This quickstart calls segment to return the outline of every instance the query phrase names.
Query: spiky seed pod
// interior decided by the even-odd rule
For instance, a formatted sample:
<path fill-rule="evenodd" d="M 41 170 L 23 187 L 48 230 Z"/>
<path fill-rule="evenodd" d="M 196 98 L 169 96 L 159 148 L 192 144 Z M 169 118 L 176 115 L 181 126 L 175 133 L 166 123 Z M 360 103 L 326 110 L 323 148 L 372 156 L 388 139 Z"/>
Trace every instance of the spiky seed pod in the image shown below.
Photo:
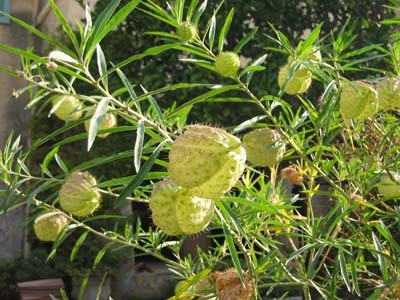
<path fill-rule="evenodd" d="M 290 78 L 285 87 L 284 92 L 291 95 L 300 94 L 306 92 L 310 86 L 312 82 L 312 74 L 305 66 L 300 64 L 295 71 L 292 78 Z M 283 87 L 290 74 L 290 70 L 294 61 L 293 58 L 289 57 L 288 61 L 285 65 L 280 68 L 278 76 L 278 84 L 280 88 L 284 88 Z"/>
<path fill-rule="evenodd" d="M 207 226 L 210 222 L 214 214 L 215 204 L 213 200 L 198 197 L 196 196 L 192 196 L 188 190 L 186 193 L 180 193 L 176 199 L 176 211 L 177 215 L 178 223 L 183 232 L 187 234 L 194 234 L 203 231 Z"/>
<path fill-rule="evenodd" d="M 381 177 L 378 188 L 378 192 L 383 196 L 386 197 L 395 198 L 399 198 L 400 196 L 400 173 L 394 172 L 392 172 L 390 177 L 387 173 L 384 173 Z M 393 179 L 391 177 L 392 175 Z"/>
<path fill-rule="evenodd" d="M 231 189 L 244 171 L 246 155 L 239 139 L 222 129 L 201 125 L 195 125 L 189 127 L 185 132 L 176 139 L 169 154 L 169 162 L 168 169 L 169 175 L 174 182 L 183 187 L 191 190 L 191 193 L 201 198 L 213 199 L 222 196 Z"/>
<path fill-rule="evenodd" d="M 260 128 L 252 131 L 244 135 L 243 140 L 243 145 L 246 150 L 247 159 L 252 165 L 262 167 L 268 167 L 273 165 L 280 161 L 283 157 L 286 149 L 285 144 L 280 135 L 277 131 L 269 128 Z"/>
<path fill-rule="evenodd" d="M 67 179 L 62 186 L 59 193 L 59 199 L 61 207 L 67 212 L 76 216 L 86 216 L 91 214 L 99 207 L 101 198 L 100 192 L 98 190 L 95 186 L 97 183 L 95 178 L 88 172 L 73 172 Z"/>
<path fill-rule="evenodd" d="M 68 220 L 65 216 L 58 212 L 47 212 L 42 214 L 35 219 L 33 227 L 34 227 L 34 231 L 38 239 L 42 241 L 56 241 L 57 238 L 67 225 L 68 224 Z"/>
<path fill-rule="evenodd" d="M 212 200 L 200 198 L 192 195 L 189 191 L 175 184 L 170 178 L 167 178 L 157 184 L 156 185 L 149 200 L 149 205 L 152 212 L 152 217 L 154 224 L 158 226 L 163 232 L 169 235 L 194 234 L 204 230 L 211 220 L 214 212 L 214 203 Z"/>
<path fill-rule="evenodd" d="M 210 276 L 215 282 L 216 291 L 219 300 L 250 300 L 253 293 L 253 285 L 249 277 L 248 273 L 244 272 L 243 274 L 244 282 L 242 283 L 237 271 L 235 268 L 231 268 L 223 272 L 215 272 Z"/>
<path fill-rule="evenodd" d="M 341 92 L 339 101 L 340 109 L 344 117 L 350 119 L 364 120 L 370 117 L 377 111 L 378 105 L 377 93 L 373 87 L 369 84 L 363 81 L 353 81 L 344 85 Z"/>
<path fill-rule="evenodd" d="M 196 26 L 195 26 L 189 22 L 188 23 L 187 21 L 182 23 L 177 27 L 176 34 L 182 42 L 190 42 L 194 40 L 197 34 L 197 30 Z"/>
<path fill-rule="evenodd" d="M 177 217 L 176 208 L 176 197 L 178 193 L 183 189 L 176 185 L 171 179 L 166 179 L 156 184 L 151 196 L 149 202 L 150 209 L 152 213 L 152 217 L 154 224 L 160 228 L 166 234 L 174 236 L 178 235 L 183 234 L 183 232 L 179 225 Z"/>
<path fill-rule="evenodd" d="M 68 119 L 73 121 L 79 119 L 82 115 L 82 104 L 78 98 L 74 96 L 68 95 L 64 95 L 53 98 L 52 103 L 53 107 L 57 106 L 56 111 L 55 109 L 54 113 L 60 120 L 66 121 Z"/>
<path fill-rule="evenodd" d="M 400 108 L 400 78 L 396 77 L 386 77 L 379 81 L 376 86 L 376 90 L 378 95 L 378 102 L 379 108 L 385 111 L 394 110 Z"/>
<path fill-rule="evenodd" d="M 221 52 L 217 57 L 215 61 L 215 66 L 217 73 L 224 77 L 228 77 L 232 76 L 236 74 L 240 67 L 240 61 L 239 57 L 236 53 L 226 51 L 228 52 Z"/>
<path fill-rule="evenodd" d="M 102 121 L 98 127 L 98 131 L 99 130 L 109 129 L 114 127 L 117 126 L 117 117 L 112 113 L 106 113 Z M 85 129 L 88 133 L 89 132 L 90 124 L 90 119 L 89 119 L 84 122 Z M 91 108 L 87 113 L 86 116 L 91 116 L 95 113 L 95 108 Z M 109 133 L 104 133 L 102 134 L 98 134 L 97 136 L 101 138 L 105 138 L 111 134 Z"/>

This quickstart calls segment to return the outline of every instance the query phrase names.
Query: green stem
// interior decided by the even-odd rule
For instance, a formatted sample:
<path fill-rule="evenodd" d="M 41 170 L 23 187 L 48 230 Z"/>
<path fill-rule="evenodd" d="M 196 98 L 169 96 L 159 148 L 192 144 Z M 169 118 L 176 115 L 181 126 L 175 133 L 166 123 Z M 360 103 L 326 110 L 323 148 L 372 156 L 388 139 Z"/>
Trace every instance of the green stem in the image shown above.
<path fill-rule="evenodd" d="M 56 211 L 64 215 L 68 219 L 80 227 L 97 236 L 104 239 L 117 243 L 130 247 L 136 250 L 141 251 L 156 258 L 173 267 L 180 268 L 180 263 L 176 262 L 165 257 L 153 249 L 148 249 L 144 247 L 122 239 L 116 236 L 110 236 L 96 230 L 82 222 L 79 221 L 62 211 L 46 203 L 42 203 L 42 205 L 48 208 Z"/>

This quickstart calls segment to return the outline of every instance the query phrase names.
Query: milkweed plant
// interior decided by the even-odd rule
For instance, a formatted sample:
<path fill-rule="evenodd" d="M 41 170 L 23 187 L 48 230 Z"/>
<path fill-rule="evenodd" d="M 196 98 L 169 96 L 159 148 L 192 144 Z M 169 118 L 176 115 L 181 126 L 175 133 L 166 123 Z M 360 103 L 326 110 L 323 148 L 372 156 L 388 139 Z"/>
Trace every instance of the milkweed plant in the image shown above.
<path fill-rule="evenodd" d="M 20 56 L 22 65 L 20 71 L 2 67 L 1 71 L 24 80 L 28 85 L 18 93 L 28 95 L 27 110 L 47 110 L 50 119 L 60 119 L 63 125 L 52 133 L 33 141 L 28 150 L 21 147 L 20 138 L 11 134 L 0 156 L 0 178 L 3 183 L 0 211 L 4 213 L 23 205 L 30 206 L 30 223 L 39 239 L 52 243 L 52 257 L 74 231 L 81 232 L 70 255 L 72 261 L 88 235 L 94 235 L 106 241 L 93 264 L 98 263 L 111 246 L 131 248 L 137 253 L 153 256 L 167 265 L 177 283 L 172 299 L 262 299 L 274 296 L 284 297 L 286 291 L 296 289 L 307 299 L 400 299 L 400 208 L 397 202 L 400 198 L 400 49 L 399 36 L 394 33 L 385 45 L 368 45 L 357 50 L 350 47 L 356 36 L 348 24 L 337 32 L 322 36 L 320 23 L 300 41 L 294 41 L 270 24 L 263 28 L 252 28 L 235 46 L 225 43 L 235 12 L 234 8 L 217 23 L 217 9 L 207 21 L 202 13 L 208 9 L 207 1 L 179 0 L 158 4 L 150 0 L 133 0 L 122 6 L 111 0 L 94 21 L 87 6 L 85 21 L 73 29 L 53 0 L 48 0 L 69 43 L 62 42 L 9 15 L 11 20 L 48 43 L 50 49 L 46 56 L 2 44 L 0 50 Z M 176 52 L 183 64 L 210 72 L 210 82 L 176 82 L 158 89 L 133 83 L 124 72 L 125 66 L 165 52 Z M 118 62 L 108 61 L 100 43 L 130 14 L 146 15 L 165 24 L 157 31 L 136 33 L 158 36 L 161 42 Z M 101 139 L 117 136 L 124 132 L 135 132 L 131 149 L 67 166 L 60 152 L 62 148 L 77 142 L 86 142 L 88 152 Z M 231 123 L 228 115 L 224 125 L 199 119 L 189 121 L 191 112 L 196 106 L 235 102 L 238 107 L 251 107 L 255 114 L 237 124 Z M 153 221 L 148 229 L 120 214 L 102 214 L 101 207 L 105 201 L 112 207 L 146 205 Z M 92 171 L 101 166 L 110 166 L 121 158 L 129 158 L 135 172 L 127 177 L 111 178 L 106 175 L 96 178 Z M 245 58 L 240 53 L 244 47 L 252 48 L 252 39 L 257 33 L 273 43 L 261 57 Z M 181 246 L 190 235 L 204 235 L 210 240 L 210 247 L 198 247 L 196 255 L 182 255 Z M 192 98 L 160 103 L 157 98 L 188 89 L 197 95 Z M 257 85 L 256 77 L 263 73 L 275 80 L 275 90 L 265 91 Z M 276 73 L 269 69 L 269 55 L 278 52 L 286 61 Z M 34 152 L 45 146 L 47 150 L 39 166 L 32 166 L 29 161 Z M 119 225 L 98 230 L 92 223 L 104 218 Z M 57 143 L 53 139 L 67 135 Z M 83 85 L 91 88 L 78 89 Z"/>

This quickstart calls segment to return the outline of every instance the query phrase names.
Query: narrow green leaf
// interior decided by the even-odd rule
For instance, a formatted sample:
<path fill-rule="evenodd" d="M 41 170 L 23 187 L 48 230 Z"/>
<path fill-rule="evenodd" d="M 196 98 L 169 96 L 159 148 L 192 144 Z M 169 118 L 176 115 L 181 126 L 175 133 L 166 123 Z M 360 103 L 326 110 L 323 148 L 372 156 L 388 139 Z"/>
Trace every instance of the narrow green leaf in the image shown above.
<path fill-rule="evenodd" d="M 177 39 L 177 35 L 172 33 L 161 31 L 148 31 L 144 34 L 150 35 L 162 37 L 173 40 Z"/>
<path fill-rule="evenodd" d="M 69 173 L 69 169 L 68 168 L 64 162 L 58 154 L 56 153 L 54 157 L 56 162 L 57 162 L 58 165 L 62 170 L 65 174 Z"/>
<path fill-rule="evenodd" d="M 96 47 L 96 51 L 97 63 L 99 74 L 104 85 L 105 89 L 108 89 L 108 76 L 102 76 L 107 73 L 107 65 L 104 54 L 100 45 L 99 43 Z"/>
<path fill-rule="evenodd" d="M 198 0 L 192 0 L 187 11 L 187 20 L 190 21 L 192 20 L 192 16 L 196 7 L 198 3 Z"/>
<path fill-rule="evenodd" d="M 166 140 L 161 143 L 158 146 L 153 152 L 152 154 L 143 165 L 136 176 L 133 179 L 116 200 L 115 205 L 113 206 L 118 207 L 125 201 L 126 197 L 130 196 L 132 194 L 133 190 L 137 188 L 142 182 L 145 179 L 146 175 L 150 170 L 159 154 L 167 141 Z"/>
<path fill-rule="evenodd" d="M 204 49 L 200 49 L 189 44 L 182 44 L 182 43 L 180 44 L 175 46 L 174 49 L 186 52 L 188 54 L 193 54 L 193 55 L 201 57 L 207 60 L 207 61 L 211 61 L 210 54 L 204 51 Z"/>
<path fill-rule="evenodd" d="M 315 248 L 320 245 L 318 244 L 320 243 L 309 243 L 311 244 L 307 244 L 302 247 L 291 253 L 286 262 L 286 264 L 287 264 L 292 260 L 296 258 L 300 255 L 302 255 L 302 253 L 306 252 L 311 249 Z"/>
<path fill-rule="evenodd" d="M 88 48 L 88 53 L 90 57 L 93 50 L 102 40 L 108 34 L 122 22 L 126 19 L 126 18 L 136 7 L 142 0 L 131 0 L 124 6 L 110 19 L 110 18 L 120 2 L 120 0 L 112 1 L 106 9 L 102 19 L 100 21 L 95 23 L 94 27 L 95 27 L 93 34 L 93 38 Z"/>
<path fill-rule="evenodd" d="M 93 25 L 91 15 L 90 8 L 87 2 L 85 5 L 85 13 L 86 23 L 84 31 L 84 39 L 83 43 L 86 44 L 89 34 L 92 29 Z"/>
<path fill-rule="evenodd" d="M 249 84 L 251 81 L 255 72 L 259 70 L 255 69 L 252 70 L 251 67 L 254 67 L 259 66 L 264 63 L 267 57 L 267 54 L 264 54 L 253 62 L 252 61 L 251 65 L 243 71 L 240 75 L 241 76 L 247 73 L 246 79 L 246 83 Z M 248 72 L 247 70 L 249 68 Z"/>
<path fill-rule="evenodd" d="M 339 265 L 342 276 L 347 288 L 350 293 L 351 290 L 351 286 L 348 271 L 347 273 L 346 260 L 342 249 L 339 249 L 339 255 L 338 257 L 339 261 Z"/>
<path fill-rule="evenodd" d="M 309 266 L 307 272 L 307 274 L 308 278 L 313 279 L 316 274 L 317 267 L 321 260 L 321 256 L 325 250 L 325 249 L 327 245 L 321 245 L 321 246 L 316 252 L 314 256 L 310 258 L 312 262 Z"/>
<path fill-rule="evenodd" d="M 213 49 L 214 42 L 215 38 L 216 28 L 216 17 L 214 13 L 210 21 L 210 26 L 208 34 L 209 42 L 209 48 L 212 49 Z"/>
<path fill-rule="evenodd" d="M 67 20 L 64 16 L 61 11 L 57 6 L 54 1 L 55 0 L 49 0 L 49 3 L 54 13 L 60 22 L 65 33 L 67 34 L 71 41 L 76 51 L 79 51 L 79 46 L 78 41 L 74 33 Z"/>
<path fill-rule="evenodd" d="M 197 88 L 204 87 L 212 88 L 212 87 L 216 85 L 210 84 L 204 84 L 190 83 L 180 82 L 182 83 L 172 84 L 151 91 L 147 91 L 147 92 L 139 96 L 137 96 L 137 101 L 141 101 L 145 99 L 150 95 L 156 95 L 158 94 L 176 90 L 179 89 Z"/>
<path fill-rule="evenodd" d="M 28 50 L 27 51 L 15 48 L 8 45 L 2 44 L 0 44 L 0 50 L 3 50 L 17 55 L 22 57 L 26 59 L 30 59 L 35 61 L 36 62 L 45 63 L 43 64 L 47 63 L 47 59 L 40 57 Z"/>
<path fill-rule="evenodd" d="M 60 291 L 62 298 L 62 300 L 69 300 L 68 296 L 64 289 L 61 289 Z"/>
<path fill-rule="evenodd" d="M 219 53 L 223 51 L 223 48 L 226 37 L 230 27 L 231 23 L 233 19 L 234 13 L 234 8 L 232 8 L 226 18 L 220 33 L 219 35 L 218 44 L 218 51 Z"/>
<path fill-rule="evenodd" d="M 225 219 L 230 221 L 228 221 L 238 233 L 238 235 L 243 236 L 246 241 L 247 237 L 246 232 L 243 227 L 237 215 L 232 210 L 228 203 L 224 201 L 216 200 L 216 202 L 219 208 L 223 214 Z"/>
<path fill-rule="evenodd" d="M 112 242 L 107 243 L 97 254 L 94 261 L 93 266 L 93 268 L 96 268 L 99 263 L 100 263 L 106 252 L 114 243 L 114 242 L 110 241 Z"/>
<path fill-rule="evenodd" d="M 129 151 L 125 151 L 111 155 L 105 157 L 103 156 L 97 157 L 93 159 L 86 161 L 81 164 L 77 165 L 75 165 L 73 170 L 81 170 L 93 168 L 101 165 L 105 165 L 117 160 L 121 159 L 130 158 L 134 155 L 132 150 L 127 150 Z"/>
<path fill-rule="evenodd" d="M 199 22 L 199 21 L 207 6 L 208 1 L 206 0 L 204 0 L 200 6 L 197 9 L 194 13 L 193 16 L 193 24 L 197 25 Z"/>
<path fill-rule="evenodd" d="M 355 261 L 354 260 L 351 264 L 351 270 L 353 285 L 354 291 L 355 291 L 357 295 L 361 297 L 361 294 L 359 285 L 358 281 L 357 266 L 357 262 Z"/>
<path fill-rule="evenodd" d="M 42 177 L 50 162 L 58 152 L 59 151 L 59 147 L 56 147 L 50 151 L 45 157 L 41 165 L 41 171 Z"/>
<path fill-rule="evenodd" d="M 137 96 L 132 85 L 129 81 L 129 80 L 123 72 L 118 68 L 117 67 L 116 71 L 122 82 L 126 88 L 130 96 L 131 99 L 132 100 L 127 102 L 133 102 L 138 112 L 141 112 L 140 104 L 137 100 L 136 102 Z"/>
<path fill-rule="evenodd" d="M 87 47 L 87 51 L 88 53 L 87 58 L 90 60 L 93 51 L 97 45 L 101 40 L 102 39 L 100 37 L 104 34 L 106 25 L 117 8 L 121 0 L 110 0 L 108 5 L 106 7 L 99 15 L 97 18 L 92 30 L 90 38 L 88 41 Z"/>
<path fill-rule="evenodd" d="M 89 280 L 89 278 L 91 274 L 91 270 L 88 270 L 83 278 L 81 282 L 80 290 L 79 291 L 78 300 L 88 300 L 84 298 L 84 296 L 85 290 Z"/>
<path fill-rule="evenodd" d="M 165 16 L 155 13 L 151 12 L 151 11 L 140 9 L 142 11 L 154 18 L 160 20 L 160 21 L 165 23 L 173 27 L 177 27 L 178 26 L 178 22 L 173 18 L 169 15 L 163 15 Z M 145 2 L 144 3 L 145 5 Z"/>
<path fill-rule="evenodd" d="M 155 98 L 150 94 L 148 92 L 145 88 L 144 86 L 140 85 L 140 86 L 145 94 L 147 94 L 145 97 L 147 98 L 149 102 L 151 107 L 153 108 L 157 115 L 158 121 L 163 122 L 164 120 L 163 114 L 161 109 L 158 104 Z"/>
<path fill-rule="evenodd" d="M 233 51 L 233 52 L 238 53 L 239 53 L 244 46 L 253 39 L 258 30 L 257 26 L 256 28 L 253 28 L 248 34 L 243 37 L 235 47 Z"/>
<path fill-rule="evenodd" d="M 51 60 L 56 60 L 61 62 L 68 63 L 76 65 L 79 65 L 79 63 L 76 59 L 62 51 L 58 50 L 54 50 L 50 52 L 48 57 L 50 61 Z"/>
<path fill-rule="evenodd" d="M 87 151 L 91 151 L 90 150 L 93 144 L 97 134 L 99 126 L 103 120 L 104 117 L 107 112 L 108 108 L 109 98 L 103 98 L 99 103 L 96 108 L 95 112 L 92 116 L 90 120 L 90 123 L 88 135 L 88 142 Z"/>
<path fill-rule="evenodd" d="M 393 238 L 393 236 L 390 231 L 385 224 L 381 218 L 379 221 L 379 224 L 376 224 L 376 227 L 380 234 L 388 241 L 391 243 L 394 249 L 398 249 L 399 252 L 400 250 L 400 246 L 398 242 Z"/>
<path fill-rule="evenodd" d="M 102 289 L 105 284 L 108 274 L 109 273 L 105 272 L 98 287 L 97 295 L 96 296 L 96 300 L 101 299 L 102 291 Z M 110 300 L 112 300 L 110 296 L 109 299 Z"/>
<path fill-rule="evenodd" d="M 240 278 L 243 283 L 245 281 L 244 280 L 239 256 L 235 246 L 234 240 L 231 233 L 228 228 L 225 224 L 225 222 L 222 222 L 222 226 L 224 234 L 225 240 L 227 244 L 231 258 L 233 264 L 238 273 L 239 277 Z"/>
<path fill-rule="evenodd" d="M 140 120 L 138 123 L 138 129 L 137 129 L 135 145 L 134 150 L 134 164 L 136 172 L 138 173 L 140 168 L 142 152 L 143 148 L 143 144 L 144 140 L 145 129 L 143 120 Z"/>
<path fill-rule="evenodd" d="M 5 68 L 0 66 L 0 72 L 4 73 L 11 76 L 18 77 L 19 74 L 17 74 L 19 73 L 8 68 Z"/>
<path fill-rule="evenodd" d="M 87 217 L 84 221 L 81 222 L 86 223 L 88 223 L 94 221 L 100 220 L 115 219 L 126 219 L 126 217 L 125 216 L 117 215 L 109 215 L 104 214 L 95 216 L 91 217 Z"/>
<path fill-rule="evenodd" d="M 188 58 L 182 58 L 181 61 L 188 62 L 196 65 L 207 70 L 214 72 L 216 71 L 215 68 L 214 64 L 211 63 L 207 61 L 203 60 Z"/>
<path fill-rule="evenodd" d="M 103 37 L 117 27 L 120 23 L 124 21 L 127 17 L 137 6 L 141 1 L 142 0 L 130 0 L 127 4 L 120 9 L 110 20 L 107 24 L 106 28 L 106 32 L 103 36 Z"/>
<path fill-rule="evenodd" d="M 175 1 L 175 14 L 178 22 L 181 23 L 183 20 L 183 16 L 185 4 L 185 0 Z"/>
<path fill-rule="evenodd" d="M 70 257 L 70 261 L 73 262 L 81 246 L 85 240 L 89 232 L 88 231 L 84 231 L 86 232 L 82 233 L 78 240 L 76 242 L 71 252 Z"/>
<path fill-rule="evenodd" d="M 19 19 L 7 14 L 3 13 L 6 16 L 11 20 L 20 26 L 26 29 L 35 35 L 46 41 L 50 44 L 54 45 L 61 49 L 65 52 L 70 54 L 73 55 L 72 51 L 70 50 L 62 43 L 48 35 L 47 35 L 39 30 L 28 24 Z"/>
<path fill-rule="evenodd" d="M 115 71 L 117 70 L 115 69 L 121 68 L 126 65 L 130 64 L 135 61 L 143 58 L 149 56 L 154 56 L 159 54 L 165 51 L 176 48 L 176 47 L 181 45 L 181 43 L 174 43 L 172 44 L 168 44 L 152 47 L 147 49 L 142 53 L 134 55 L 124 60 L 108 70 L 108 72 L 103 76 L 106 76 Z"/>
<path fill-rule="evenodd" d="M 51 181 L 45 181 L 37 187 L 31 192 L 30 192 L 28 196 L 25 200 L 26 201 L 26 205 L 29 206 L 31 205 L 34 198 L 40 193 L 47 190 L 55 185 L 55 183 Z"/>
<path fill-rule="evenodd" d="M 321 23 L 317 25 L 307 37 L 305 40 L 300 43 L 299 42 L 298 50 L 300 55 L 305 54 L 312 53 L 312 48 L 316 41 L 320 33 L 322 25 L 322 23 Z"/>
<path fill-rule="evenodd" d="M 211 272 L 213 270 L 209 269 L 203 269 L 203 270 L 196 274 L 189 277 L 184 281 L 179 284 L 175 290 L 175 295 L 179 298 L 177 299 L 182 299 L 184 298 L 178 296 L 184 296 L 184 293 L 188 291 L 190 287 L 194 286 L 196 283 L 207 278 Z"/>
<path fill-rule="evenodd" d="M 286 51 L 287 52 L 291 53 L 292 52 L 292 48 L 289 40 L 284 34 L 276 29 L 275 28 L 270 22 L 269 24 L 270 26 L 276 35 L 277 36 L 277 40 L 276 40 Z"/>
<path fill-rule="evenodd" d="M 383 250 L 382 246 L 379 240 L 376 235 L 372 231 L 372 237 L 374 246 L 377 251 L 376 256 L 377 254 L 378 263 L 382 274 L 383 280 L 387 281 L 389 277 L 388 272 L 386 260 L 385 256 L 384 258 Z"/>
<path fill-rule="evenodd" d="M 166 116 L 167 119 L 172 117 L 179 113 L 179 111 L 183 109 L 193 105 L 200 102 L 203 102 L 210 98 L 228 91 L 237 89 L 240 85 L 226 85 L 228 86 L 223 86 L 215 88 L 210 91 L 196 97 L 186 102 Z"/>
<path fill-rule="evenodd" d="M 256 116 L 243 122 L 237 126 L 232 130 L 232 133 L 236 134 L 246 129 L 251 127 L 255 124 L 261 120 L 265 119 L 267 117 L 264 115 L 259 115 L 261 116 Z"/>

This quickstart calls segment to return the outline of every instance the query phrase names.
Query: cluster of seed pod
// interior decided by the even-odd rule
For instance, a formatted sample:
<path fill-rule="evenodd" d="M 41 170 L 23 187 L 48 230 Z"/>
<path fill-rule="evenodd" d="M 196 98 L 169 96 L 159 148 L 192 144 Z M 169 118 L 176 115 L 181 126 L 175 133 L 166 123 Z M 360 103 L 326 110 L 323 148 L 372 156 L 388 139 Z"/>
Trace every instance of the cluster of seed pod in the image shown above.
<path fill-rule="evenodd" d="M 73 172 L 63 183 L 59 192 L 59 202 L 61 207 L 65 212 L 78 217 L 82 217 L 90 215 L 100 206 L 101 196 L 96 186 L 97 183 L 95 177 L 88 172 Z M 68 224 L 68 220 L 60 211 L 48 211 L 38 216 L 34 222 L 34 230 L 37 237 L 43 241 L 55 241 L 60 234 Z"/>
<path fill-rule="evenodd" d="M 235 185 L 244 171 L 246 159 L 251 165 L 264 167 L 276 164 L 283 156 L 285 147 L 279 134 L 274 130 L 267 128 L 259 129 L 249 132 L 243 137 L 243 141 L 222 129 L 203 125 L 192 125 L 175 140 L 169 153 L 168 178 L 157 184 L 150 198 L 150 208 L 152 212 L 153 222 L 164 232 L 170 235 L 191 234 L 202 231 L 208 224 L 212 218 L 214 211 L 214 200 L 224 195 Z"/>
<path fill-rule="evenodd" d="M 384 111 L 396 110 L 400 108 L 400 79 L 396 77 L 385 77 L 378 82 L 375 86 L 367 81 L 358 80 L 345 83 L 342 89 L 339 102 L 342 115 L 348 119 L 364 120 L 372 116 L 380 109 Z"/>

